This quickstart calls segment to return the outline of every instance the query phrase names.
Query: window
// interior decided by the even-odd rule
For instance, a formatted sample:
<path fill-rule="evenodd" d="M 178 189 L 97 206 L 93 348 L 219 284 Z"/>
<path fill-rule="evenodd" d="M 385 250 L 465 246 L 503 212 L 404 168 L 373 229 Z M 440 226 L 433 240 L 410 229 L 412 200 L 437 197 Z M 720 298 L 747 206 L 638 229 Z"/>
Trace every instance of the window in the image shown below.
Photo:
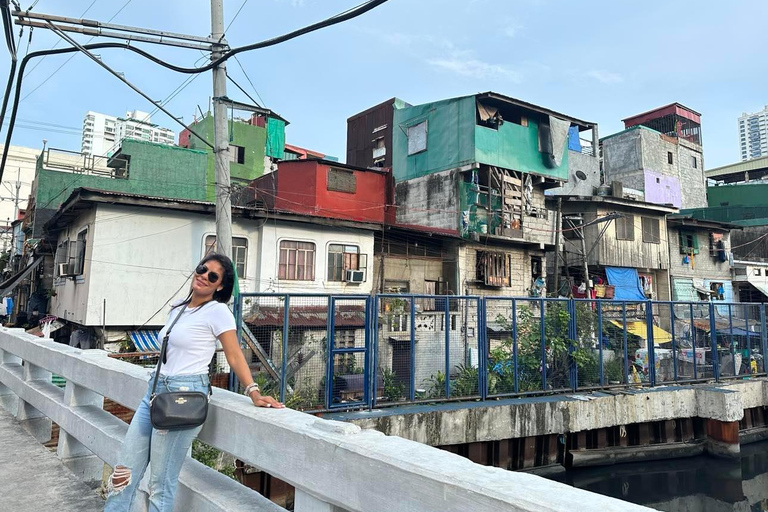
<path fill-rule="evenodd" d="M 356 193 L 356 176 L 354 172 L 335 168 L 331 168 L 328 172 L 327 181 L 327 190 L 348 193 Z"/>
<path fill-rule="evenodd" d="M 360 253 L 359 247 L 353 245 L 331 244 L 328 250 L 328 268 L 327 281 L 346 281 L 346 270 L 361 270 L 366 268 L 367 264 L 367 255 Z"/>
<path fill-rule="evenodd" d="M 695 232 L 687 231 L 680 231 L 678 235 L 679 235 L 679 245 L 681 254 L 685 254 L 692 255 L 699 254 L 699 249 L 698 238 Z"/>
<path fill-rule="evenodd" d="M 634 241 L 634 215 L 624 214 L 616 219 L 616 238 L 619 240 L 627 240 Z"/>
<path fill-rule="evenodd" d="M 668 158 L 668 164 L 672 165 L 673 163 L 673 154 L 672 152 L 668 152 L 667 154 Z"/>
<path fill-rule="evenodd" d="M 757 276 L 761 276 L 762 272 L 761 269 L 758 268 L 754 270 L 754 275 Z"/>
<path fill-rule="evenodd" d="M 641 217 L 641 221 L 643 234 L 642 238 L 644 243 L 649 243 L 660 244 L 660 224 L 658 218 Z"/>
<path fill-rule="evenodd" d="M 278 279 L 289 280 L 314 281 L 315 252 L 315 244 L 310 242 L 289 241 L 285 240 L 280 242 L 279 254 Z"/>
<path fill-rule="evenodd" d="M 383 136 L 373 140 L 373 144 L 372 155 L 373 159 L 378 159 L 384 157 L 386 154 L 385 140 Z"/>
<path fill-rule="evenodd" d="M 694 168 L 698 168 L 698 164 L 697 159 L 695 156 L 692 156 L 692 167 Z"/>
<path fill-rule="evenodd" d="M 245 164 L 245 148 L 241 146 L 231 145 L 230 143 L 229 148 L 229 156 L 230 162 L 240 164 Z"/>
<path fill-rule="evenodd" d="M 476 265 L 477 279 L 488 286 L 501 287 L 509 287 L 511 284 L 510 272 L 511 260 L 511 256 L 505 253 L 478 251 L 477 256 Z"/>
<path fill-rule="evenodd" d="M 408 156 L 416 154 L 427 150 L 427 122 L 426 120 L 418 124 L 408 127 L 407 131 L 408 145 Z"/>
<path fill-rule="evenodd" d="M 78 233 L 74 248 L 74 254 L 70 251 L 70 263 L 72 266 L 72 274 L 79 276 L 84 275 L 86 245 L 87 239 L 87 228 Z M 70 245 L 70 250 L 73 248 Z"/>
<path fill-rule="evenodd" d="M 232 237 L 232 260 L 235 265 L 239 280 L 240 279 L 244 279 L 246 275 L 247 265 L 246 266 L 247 259 L 248 239 L 243 237 Z M 205 249 L 204 256 L 217 251 L 216 250 L 216 235 L 208 235 L 205 239 Z"/>

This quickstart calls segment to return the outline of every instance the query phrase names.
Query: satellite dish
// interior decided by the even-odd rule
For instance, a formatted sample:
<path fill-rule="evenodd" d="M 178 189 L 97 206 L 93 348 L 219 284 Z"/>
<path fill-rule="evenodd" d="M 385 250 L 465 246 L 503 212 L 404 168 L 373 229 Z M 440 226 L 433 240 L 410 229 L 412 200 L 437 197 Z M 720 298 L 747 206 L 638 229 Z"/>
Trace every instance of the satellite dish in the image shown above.
<path fill-rule="evenodd" d="M 581 181 L 583 181 L 587 180 L 587 176 L 583 171 L 577 170 L 575 173 L 576 178 Z"/>

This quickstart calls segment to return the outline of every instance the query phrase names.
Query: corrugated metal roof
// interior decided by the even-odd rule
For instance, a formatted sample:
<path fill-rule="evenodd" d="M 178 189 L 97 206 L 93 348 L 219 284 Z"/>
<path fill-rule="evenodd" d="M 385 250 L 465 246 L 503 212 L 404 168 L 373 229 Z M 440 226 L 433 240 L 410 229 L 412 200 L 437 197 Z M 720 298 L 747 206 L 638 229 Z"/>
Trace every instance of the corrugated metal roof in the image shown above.
<path fill-rule="evenodd" d="M 744 172 L 762 170 L 768 169 L 768 156 L 748 160 L 746 161 L 719 167 L 705 171 L 706 178 L 714 178 L 720 176 L 732 174 L 736 174 Z"/>
<path fill-rule="evenodd" d="M 299 327 L 323 329 L 328 325 L 328 306 L 291 306 L 289 313 L 289 327 Z M 244 316 L 245 322 L 256 327 L 282 327 L 284 319 L 284 309 L 280 307 L 260 307 Z M 350 327 L 363 328 L 365 324 L 365 318 L 366 314 L 364 306 L 347 306 L 336 308 L 334 322 L 336 327 Z"/>

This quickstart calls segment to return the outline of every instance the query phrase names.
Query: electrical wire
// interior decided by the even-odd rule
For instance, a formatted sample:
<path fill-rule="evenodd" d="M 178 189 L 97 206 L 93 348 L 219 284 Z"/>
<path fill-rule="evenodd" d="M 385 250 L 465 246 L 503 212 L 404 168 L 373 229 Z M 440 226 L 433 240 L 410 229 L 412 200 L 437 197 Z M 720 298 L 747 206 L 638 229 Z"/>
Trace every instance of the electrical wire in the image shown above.
<path fill-rule="evenodd" d="M 248 0 L 243 0 L 242 4 L 241 5 L 225 29 L 220 40 L 224 38 L 229 29 L 235 21 L 240 13 L 248 2 Z"/>
<path fill-rule="evenodd" d="M 80 14 L 79 18 L 82 19 L 98 0 L 93 0 L 91 4 Z M 44 57 L 39 61 L 31 68 L 27 74 L 28 76 L 44 61 L 46 57 Z M 57 40 L 54 44 L 52 48 L 56 48 L 62 40 Z M 34 5 L 28 9 L 27 8 L 28 12 Z"/>
<path fill-rule="evenodd" d="M 243 73 L 246 79 L 249 83 L 253 89 L 257 97 L 258 97 L 262 104 L 265 104 L 264 100 L 263 100 L 252 81 L 237 57 L 238 56 L 234 56 L 235 61 L 238 65 Z M 254 104 L 255 102 L 258 106 L 258 103 L 254 101 Z"/>
<path fill-rule="evenodd" d="M 125 43 L 100 43 L 84 45 L 81 47 L 87 50 L 113 48 L 120 48 L 129 50 L 139 54 L 155 63 L 177 72 L 191 74 L 199 73 L 210 70 L 239 53 L 273 46 L 301 36 L 357 17 L 385 3 L 390 0 L 369 0 L 369 1 L 322 21 L 294 31 L 284 35 L 260 42 L 235 48 L 226 52 L 220 57 L 207 65 L 200 67 L 186 68 L 166 62 L 143 50 Z M 30 53 L 23 58 L 19 68 L 10 125 L 8 131 L 2 157 L 0 161 L 0 181 L 4 172 L 7 156 L 20 99 L 21 84 L 26 66 L 30 59 L 52 55 L 82 51 L 75 47 L 69 48 L 43 50 Z M 13 76 L 9 74 L 9 83 L 12 83 Z M 0 114 L 0 123 L 3 118 Z"/>
<path fill-rule="evenodd" d="M 64 67 L 78 54 L 73 54 L 63 63 L 57 68 L 47 77 L 39 84 L 32 90 L 25 95 L 20 101 L 22 102 L 39 89 L 46 83 Z M 132 0 L 127 0 L 126 3 L 106 22 L 109 23 L 115 18 L 130 4 Z M 92 41 L 97 36 L 92 36 L 87 42 Z M 34 66 L 27 75 L 28 76 L 34 70 Z M 54 48 L 57 47 L 55 43 Z M 90 6 L 86 11 L 90 9 Z M 56 43 L 60 42 L 60 40 Z"/>

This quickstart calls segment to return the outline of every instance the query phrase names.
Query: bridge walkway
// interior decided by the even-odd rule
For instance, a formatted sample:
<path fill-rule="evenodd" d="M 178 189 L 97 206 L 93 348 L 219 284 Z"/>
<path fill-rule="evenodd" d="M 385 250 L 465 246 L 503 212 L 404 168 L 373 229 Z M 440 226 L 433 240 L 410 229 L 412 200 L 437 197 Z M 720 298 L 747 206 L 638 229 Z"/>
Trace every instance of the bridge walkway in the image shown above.
<path fill-rule="evenodd" d="M 56 456 L 26 431 L 14 417 L 0 408 L 0 494 L 3 510 L 18 512 L 37 512 L 50 510 L 60 512 L 94 512 L 103 510 L 104 503 L 97 493 L 71 473 Z"/>

